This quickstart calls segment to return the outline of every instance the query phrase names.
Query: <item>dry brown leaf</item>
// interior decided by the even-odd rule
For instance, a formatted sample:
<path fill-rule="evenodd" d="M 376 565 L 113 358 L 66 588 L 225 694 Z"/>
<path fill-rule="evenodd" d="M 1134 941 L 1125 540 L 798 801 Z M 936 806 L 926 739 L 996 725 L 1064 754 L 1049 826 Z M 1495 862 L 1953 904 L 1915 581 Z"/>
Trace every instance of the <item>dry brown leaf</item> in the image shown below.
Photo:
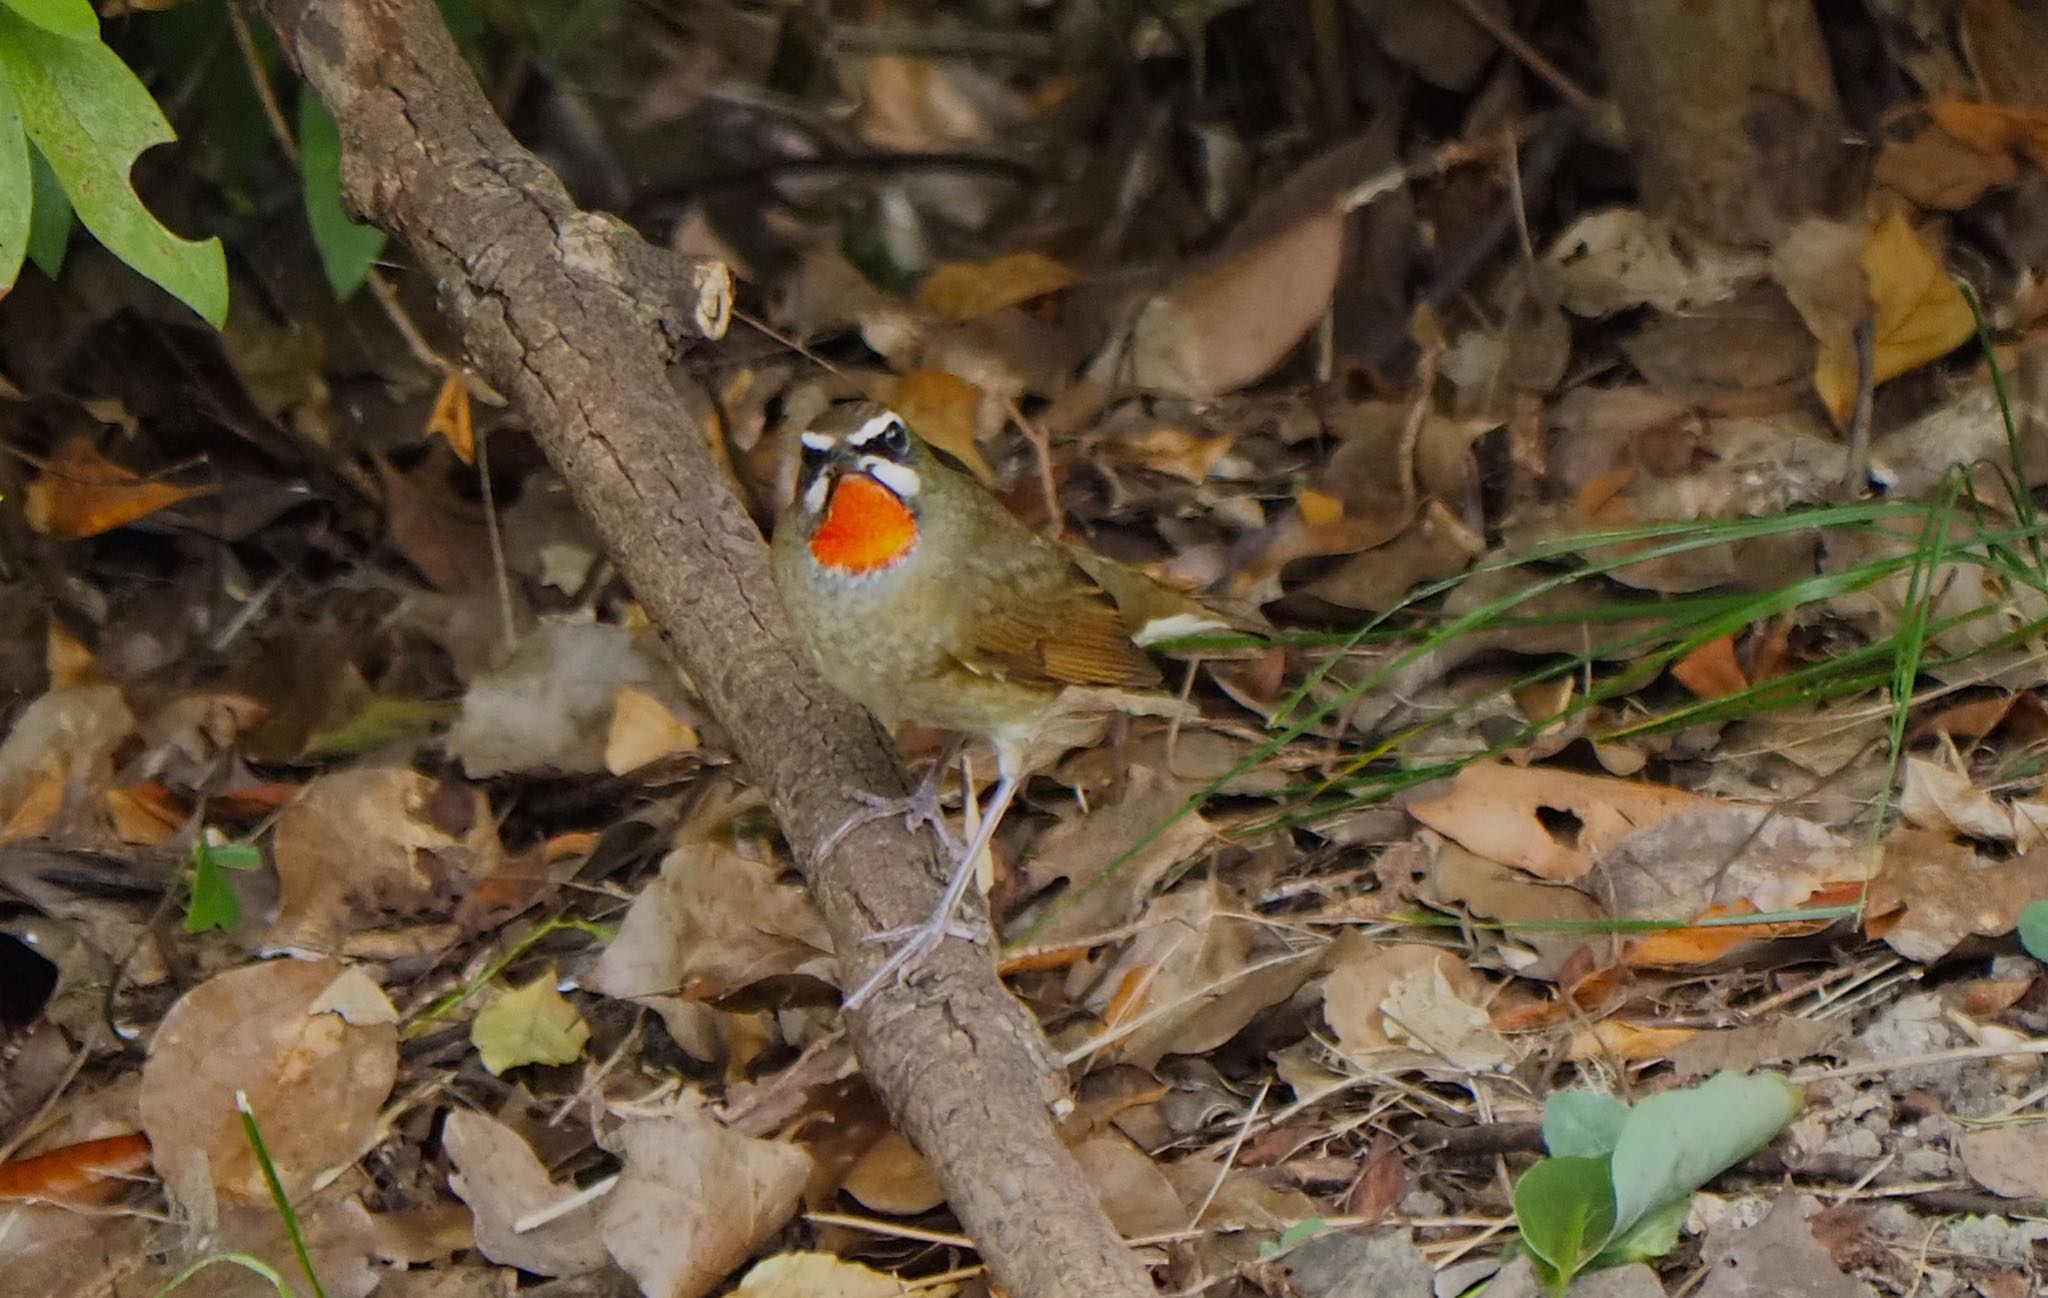
<path fill-rule="evenodd" d="M 268 1198 L 265 1182 L 241 1125 L 236 1096 L 246 1094 L 287 1194 L 297 1197 L 322 1174 L 356 1159 L 379 1137 L 379 1111 L 397 1076 L 397 1032 L 392 1023 L 350 1024 L 337 1013 L 311 1012 L 345 968 L 330 961 L 270 960 L 230 970 L 197 985 L 172 1006 L 151 1042 L 139 1102 L 143 1126 L 168 1189 L 184 1210 L 203 1210 L 215 1193 L 226 1202 L 258 1203 Z"/>
<path fill-rule="evenodd" d="M 112 785 L 114 751 L 134 731 L 135 719 L 118 688 L 110 685 L 83 685 L 50 690 L 23 709 L 0 744 L 0 841 L 40 832 L 63 806 L 67 789 L 90 797 Z"/>
<path fill-rule="evenodd" d="M 458 495 L 450 486 L 452 452 L 439 442 L 432 444 L 435 449 L 410 470 L 401 470 L 380 456 L 374 460 L 384 495 L 386 529 L 392 544 L 435 589 L 451 595 L 488 587 L 494 578 L 490 535 L 481 507 Z"/>
<path fill-rule="evenodd" d="M 1858 882 L 1870 872 L 1868 854 L 1861 846 L 1820 825 L 1762 806 L 1701 798 L 1601 848 L 1595 870 L 1580 886 L 1604 900 L 1617 917 L 1687 921 L 1717 906 L 1728 911 L 1776 911 L 1798 906 L 1830 884 Z"/>
<path fill-rule="evenodd" d="M 706 815 L 680 828 L 674 849 L 662 860 L 659 876 L 634 899 L 619 930 L 580 985 L 605 995 L 652 1004 L 678 995 L 698 999 L 724 995 L 769 977 L 799 974 L 835 984 L 838 970 L 823 922 L 804 888 L 794 880 L 783 882 L 780 864 L 754 860 L 735 851 L 724 815 Z"/>
<path fill-rule="evenodd" d="M 1493 1030 L 1484 1006 L 1492 998 L 1488 982 L 1450 951 L 1420 944 L 1381 945 L 1366 939 L 1347 937 L 1338 943 L 1322 987 L 1324 1015 L 1349 1063 L 1378 1072 L 1450 1067 L 1462 1070 L 1492 1070 L 1511 1058 L 1506 1044 Z"/>
<path fill-rule="evenodd" d="M 1065 820 L 1045 833 L 1021 872 L 1021 890 L 1032 895 L 1063 879 L 1072 890 L 1090 887 L 1104 869 L 1181 808 L 1198 785 L 1149 768 L 1132 768 L 1121 798 Z M 1049 942 L 1097 933 L 1128 922 L 1142 910 L 1162 877 L 1214 842 L 1215 827 L 1201 815 L 1191 811 L 1119 867 L 1105 882 L 1056 910 L 1040 939 Z"/>
<path fill-rule="evenodd" d="M 1216 1156 L 1183 1158 L 1159 1166 L 1183 1201 L 1192 1205 L 1208 1204 L 1196 1224 L 1220 1231 L 1235 1229 L 1278 1232 L 1318 1214 L 1319 1204 L 1299 1190 L 1271 1185 L 1254 1173 L 1238 1168 L 1222 1168 Z"/>
<path fill-rule="evenodd" d="M 1881 871 L 1869 885 L 1866 931 L 1911 959 L 1925 963 L 1939 959 L 1969 936 L 1999 936 L 2012 932 L 2024 907 L 2048 894 L 2048 849 L 2034 849 L 2010 860 L 1987 864 L 1970 848 L 1921 831 L 1902 831 L 1887 838 Z"/>
<path fill-rule="evenodd" d="M 577 1187 L 555 1183 L 529 1144 L 511 1128 L 481 1113 L 457 1109 L 448 1114 L 443 1129 L 442 1144 L 455 1168 L 449 1178 L 450 1189 L 470 1207 L 477 1249 L 490 1261 L 547 1276 L 577 1275 L 606 1265 L 610 1257 L 597 1231 L 598 1206 L 586 1203 L 534 1227 L 519 1229 L 520 1220 L 574 1196 Z"/>
<path fill-rule="evenodd" d="M 1956 1147 L 1968 1176 L 1983 1187 L 2002 1197 L 2035 1200 L 2048 1199 L 2048 1125 L 2034 1123 L 2025 1125 L 2007 1124 L 1965 1132 Z"/>
<path fill-rule="evenodd" d="M 1527 928 L 1489 935 L 1503 947 L 1503 960 L 1520 976 L 1537 979 L 1554 978 L 1567 960 L 1590 945 L 1610 948 L 1615 942 L 1592 931 L 1544 927 L 1545 921 L 1587 925 L 1607 917 L 1605 909 L 1579 889 L 1540 882 L 1526 874 L 1426 832 L 1422 836 L 1431 852 L 1421 886 L 1424 899 L 1449 908 L 1460 908 L 1479 918 L 1532 925 Z"/>
<path fill-rule="evenodd" d="M 894 1216 L 915 1216 L 933 1210 L 945 1201 L 944 1192 L 919 1153 L 904 1136 L 892 1129 L 866 1150 L 845 1175 L 840 1188 L 872 1210 Z"/>
<path fill-rule="evenodd" d="M 1924 758 L 1908 757 L 1897 802 L 1901 815 L 1917 828 L 1955 836 L 2017 845 L 2023 851 L 2048 841 L 2048 805 L 2037 799 L 2000 800 L 1976 786 L 1967 773 Z"/>
<path fill-rule="evenodd" d="M 1874 1290 L 1861 1280 L 1842 1273 L 1809 1224 L 1821 1205 L 1807 1195 L 1781 1190 L 1761 1222 L 1736 1229 L 1727 1221 L 1710 1228 L 1701 1246 L 1705 1282 L 1697 1289 L 1698 1298 L 1757 1298 L 1761 1295 L 1798 1295 L 1802 1298 L 1872 1298 Z"/>
<path fill-rule="evenodd" d="M 266 938 L 267 950 L 325 953 L 335 950 L 344 937 L 365 923 L 451 908 L 455 897 L 494 872 L 501 852 L 494 819 L 483 793 L 456 782 L 439 782 L 407 769 L 368 767 L 318 776 L 279 817 L 272 845 L 281 891 L 280 910 Z"/>
<path fill-rule="evenodd" d="M 1137 387 L 1203 401 L 1251 384 L 1275 368 L 1319 320 L 1330 303 L 1342 257 L 1345 220 L 1335 207 L 1308 215 L 1257 244 L 1190 269 L 1143 306 L 1133 330 L 1127 358 L 1129 381 Z"/>
<path fill-rule="evenodd" d="M 28 485 L 22 513 L 36 532 L 62 539 L 76 539 L 98 535 L 212 490 L 212 486 L 184 486 L 148 480 L 99 453 L 88 436 L 68 436 L 59 442 L 38 476 Z"/>
<path fill-rule="evenodd" d="M 1139 432 L 1124 434 L 1103 444 L 1102 452 L 1112 460 L 1135 465 L 1197 484 L 1206 480 L 1210 473 L 1232 450 L 1232 439 L 1225 437 L 1201 435 L 1181 427 L 1168 424 L 1155 424 Z"/>
<path fill-rule="evenodd" d="M 1596 855 L 1628 834 L 1710 801 L 1671 787 L 1547 768 L 1523 768 L 1500 763 L 1478 763 L 1461 770 L 1444 793 L 1411 803 L 1406 810 L 1419 821 L 1478 854 L 1555 882 L 1570 882 L 1589 872 Z"/>
<path fill-rule="evenodd" d="M 973 319 L 1010 306 L 1016 306 L 1067 287 L 1079 281 L 1079 274 L 1058 260 L 1036 251 L 1021 251 L 985 261 L 948 263 L 935 268 L 920 285 L 918 300 L 922 309 L 955 322 Z"/>
<path fill-rule="evenodd" d="M 1108 1129 L 1095 1132 L 1070 1148 L 1094 1188 L 1104 1210 L 1119 1233 L 1128 1238 L 1169 1233 L 1186 1227 L 1190 1207 L 1183 1203 L 1157 1162 L 1119 1131 Z"/>
<path fill-rule="evenodd" d="M 1687 243 L 1670 223 L 1633 208 L 1616 208 L 1587 214 L 1559 236 L 1542 259 L 1542 286 L 1550 297 L 1578 316 L 1596 317 L 1647 304 L 1678 313 L 1727 298 L 1764 272 L 1764 259 L 1752 253 Z"/>
<path fill-rule="evenodd" d="M 796 1252 L 767 1257 L 749 1270 L 728 1298 L 902 1298 L 906 1288 L 899 1278 L 826 1253 Z M 951 1298 L 959 1289 L 955 1283 L 922 1284 L 915 1290 L 920 1298 Z"/>
<path fill-rule="evenodd" d="M 1789 1016 L 1750 1026 L 1703 1032 L 1669 1052 L 1669 1059 L 1678 1078 L 1708 1077 L 1725 1069 L 1745 1073 L 1761 1068 L 1801 1061 L 1823 1052 L 1847 1035 L 1848 1028 L 1843 1023 Z"/>
<path fill-rule="evenodd" d="M 812 1159 L 795 1144 L 746 1137 L 715 1122 L 695 1100 L 687 1100 L 670 1116 L 626 1121 L 617 1134 L 623 1166 L 617 1185 L 601 1206 L 600 1233 L 615 1261 L 636 1279 L 647 1298 L 694 1298 L 707 1293 L 791 1218 L 812 1168 Z"/>
<path fill-rule="evenodd" d="M 1691 651 L 1671 667 L 1672 675 L 1698 698 L 1715 699 L 1738 693 L 1748 688 L 1750 684 L 1736 656 L 1733 633 L 1717 638 Z"/>
<path fill-rule="evenodd" d="M 1312 972 L 1316 951 L 1290 952 L 1276 943 L 1256 950 L 1253 944 L 1268 933 L 1267 927 L 1223 906 L 1212 883 L 1198 883 L 1160 897 L 1146 909 L 1146 925 L 1109 966 L 1087 1003 L 1105 1018 L 1105 1034 L 1115 1034 L 1105 1058 L 1149 1068 L 1166 1054 L 1201 1054 L 1232 1038 L 1260 1012 L 1292 996 Z"/>

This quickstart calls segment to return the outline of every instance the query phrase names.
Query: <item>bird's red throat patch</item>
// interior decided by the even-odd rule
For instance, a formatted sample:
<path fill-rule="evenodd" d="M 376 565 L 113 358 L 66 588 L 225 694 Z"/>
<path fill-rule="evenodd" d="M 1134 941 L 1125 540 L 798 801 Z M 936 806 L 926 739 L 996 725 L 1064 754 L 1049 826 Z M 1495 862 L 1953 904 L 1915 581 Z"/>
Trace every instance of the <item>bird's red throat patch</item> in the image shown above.
<path fill-rule="evenodd" d="M 822 521 L 810 539 L 809 548 L 814 558 L 825 567 L 852 574 L 866 574 L 892 564 L 907 554 L 917 540 L 918 528 L 914 514 L 892 491 L 862 472 L 842 476 L 833 486 Z"/>

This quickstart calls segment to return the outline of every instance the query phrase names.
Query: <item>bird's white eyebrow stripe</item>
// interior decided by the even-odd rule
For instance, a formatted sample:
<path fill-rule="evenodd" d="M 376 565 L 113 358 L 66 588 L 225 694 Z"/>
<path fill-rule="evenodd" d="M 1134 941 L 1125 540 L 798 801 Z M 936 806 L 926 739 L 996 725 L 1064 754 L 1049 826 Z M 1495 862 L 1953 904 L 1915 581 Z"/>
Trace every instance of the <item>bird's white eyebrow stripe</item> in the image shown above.
<path fill-rule="evenodd" d="M 899 421 L 899 417 L 893 411 L 886 411 L 870 418 L 847 438 L 849 445 L 862 446 L 875 437 L 884 435 L 891 426 Z"/>
<path fill-rule="evenodd" d="M 838 440 L 829 434 L 812 431 L 805 431 L 800 436 L 800 442 L 805 448 L 821 451 L 833 450 Z"/>

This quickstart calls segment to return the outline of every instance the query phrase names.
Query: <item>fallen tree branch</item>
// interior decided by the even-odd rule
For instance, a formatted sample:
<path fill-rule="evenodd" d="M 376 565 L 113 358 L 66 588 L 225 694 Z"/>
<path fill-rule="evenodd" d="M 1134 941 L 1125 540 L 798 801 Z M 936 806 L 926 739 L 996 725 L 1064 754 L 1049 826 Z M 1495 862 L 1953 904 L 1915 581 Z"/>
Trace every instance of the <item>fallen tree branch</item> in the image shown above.
<path fill-rule="evenodd" d="M 669 366 L 696 339 L 722 331 L 731 285 L 722 265 L 684 260 L 649 246 L 617 220 L 577 209 L 556 177 L 503 129 L 428 0 L 261 0 L 287 54 L 333 113 L 343 141 L 343 193 L 362 215 L 405 241 L 438 288 L 473 365 L 521 414 L 773 805 L 822 906 L 846 976 L 856 983 L 886 955 L 863 939 L 930 913 L 943 875 L 930 843 L 886 819 L 855 830 L 829 860 L 816 860 L 818 844 L 854 808 L 847 787 L 899 794 L 907 787 L 901 764 L 871 718 L 828 688 L 796 653 L 769 575 L 766 550 L 674 385 Z M 1034 1021 L 997 981 L 990 952 L 949 941 L 925 964 L 914 987 L 890 987 L 849 1018 L 851 1036 L 867 1077 L 929 1163 L 998 1282 L 1021 1298 L 1149 1298 L 1154 1288 L 1109 1224 L 1083 1175 L 1058 1138 L 1048 1107 L 1065 1086 Z"/>

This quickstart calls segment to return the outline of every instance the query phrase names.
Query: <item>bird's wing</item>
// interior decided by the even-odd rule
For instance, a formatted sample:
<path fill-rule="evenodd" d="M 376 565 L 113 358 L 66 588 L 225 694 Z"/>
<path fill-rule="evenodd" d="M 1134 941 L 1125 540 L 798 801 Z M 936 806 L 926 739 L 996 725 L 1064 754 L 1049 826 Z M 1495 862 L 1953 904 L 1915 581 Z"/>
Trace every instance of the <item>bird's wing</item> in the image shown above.
<path fill-rule="evenodd" d="M 972 672 L 1050 689 L 1072 685 L 1141 689 L 1157 687 L 1162 679 L 1152 661 L 1133 643 L 1115 604 L 1082 570 L 1069 563 L 1023 592 L 1012 591 L 1012 599 L 983 612 L 970 627 L 965 648 L 955 656 Z"/>

